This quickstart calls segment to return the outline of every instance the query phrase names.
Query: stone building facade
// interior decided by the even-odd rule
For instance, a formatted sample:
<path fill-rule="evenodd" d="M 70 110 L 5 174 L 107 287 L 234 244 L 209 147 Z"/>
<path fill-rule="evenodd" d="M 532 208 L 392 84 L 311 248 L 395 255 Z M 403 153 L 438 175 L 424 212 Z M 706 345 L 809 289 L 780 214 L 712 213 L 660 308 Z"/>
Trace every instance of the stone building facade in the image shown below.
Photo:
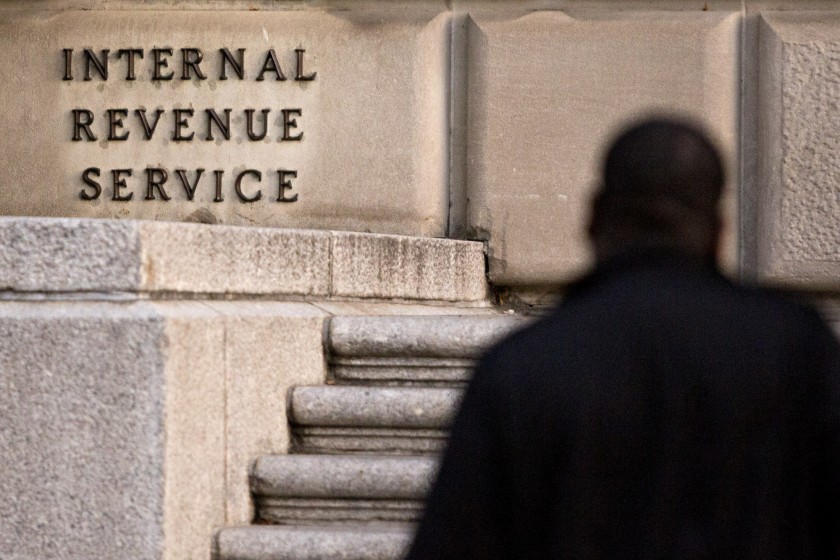
<path fill-rule="evenodd" d="M 416 518 L 459 390 L 480 350 L 522 322 L 520 311 L 545 306 L 590 262 L 583 231 L 602 147 L 619 126 L 646 114 L 686 115 L 706 126 L 726 157 L 724 265 L 731 275 L 807 293 L 834 319 L 840 270 L 840 6 L 830 0 L 308 0 L 0 0 L 0 186 L 0 494 L 0 559 L 115 559 L 398 558 Z"/>

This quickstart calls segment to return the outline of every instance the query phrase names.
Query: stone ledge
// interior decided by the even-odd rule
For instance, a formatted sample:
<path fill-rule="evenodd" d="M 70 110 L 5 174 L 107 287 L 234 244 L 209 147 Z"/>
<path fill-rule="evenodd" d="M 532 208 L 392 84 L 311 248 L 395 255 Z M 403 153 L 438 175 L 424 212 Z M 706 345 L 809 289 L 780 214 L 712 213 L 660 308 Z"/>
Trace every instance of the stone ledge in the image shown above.
<path fill-rule="evenodd" d="M 414 530 L 408 526 L 394 527 L 367 524 L 360 526 L 299 527 L 279 526 L 272 527 L 262 526 L 227 528 L 216 533 L 213 560 L 262 560 L 266 558 L 296 558 L 300 560 L 320 560 L 324 558 L 339 558 L 349 560 L 397 560 L 402 557 L 410 542 Z"/>
<path fill-rule="evenodd" d="M 398 317 L 376 316 L 356 316 L 334 317 L 330 322 L 328 334 L 331 362 L 347 358 L 436 358 L 471 359 L 478 358 L 492 344 L 515 329 L 527 324 L 521 316 L 499 315 L 474 316 L 420 316 Z"/>
<path fill-rule="evenodd" d="M 367 387 L 351 386 L 300 386 L 293 389 L 291 394 L 290 419 L 293 424 L 300 426 L 406 428 L 433 428 L 444 429 L 448 427 L 461 396 L 460 390 L 445 388 Z"/>
<path fill-rule="evenodd" d="M 302 296 L 447 301 L 481 301 L 487 296 L 482 243 L 374 234 L 122 220 L 0 217 L 0 289 L 26 294 L 37 293 L 122 292 L 163 296 L 168 294 L 244 296 Z"/>
<path fill-rule="evenodd" d="M 429 457 L 299 455 L 261 456 L 255 463 L 251 475 L 251 490 L 258 497 L 324 499 L 363 499 L 424 500 L 437 469 L 437 459 Z"/>

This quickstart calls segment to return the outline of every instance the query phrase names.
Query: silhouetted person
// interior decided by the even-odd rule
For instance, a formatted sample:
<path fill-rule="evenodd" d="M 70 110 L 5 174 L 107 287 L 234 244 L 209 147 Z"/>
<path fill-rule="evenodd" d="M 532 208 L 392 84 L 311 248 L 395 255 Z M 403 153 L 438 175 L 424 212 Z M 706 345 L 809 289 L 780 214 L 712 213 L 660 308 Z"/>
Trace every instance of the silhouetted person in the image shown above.
<path fill-rule="evenodd" d="M 840 350 L 831 332 L 812 309 L 786 301 L 761 290 L 738 287 L 716 272 L 715 259 L 720 229 L 718 203 L 724 179 L 720 157 L 706 137 L 690 125 L 665 120 L 644 122 L 624 132 L 609 150 L 603 166 L 603 184 L 594 201 L 589 231 L 597 259 L 594 270 L 572 286 L 556 312 L 499 344 L 481 360 L 453 426 L 450 443 L 409 560 L 530 559 L 836 559 L 840 537 Z"/>

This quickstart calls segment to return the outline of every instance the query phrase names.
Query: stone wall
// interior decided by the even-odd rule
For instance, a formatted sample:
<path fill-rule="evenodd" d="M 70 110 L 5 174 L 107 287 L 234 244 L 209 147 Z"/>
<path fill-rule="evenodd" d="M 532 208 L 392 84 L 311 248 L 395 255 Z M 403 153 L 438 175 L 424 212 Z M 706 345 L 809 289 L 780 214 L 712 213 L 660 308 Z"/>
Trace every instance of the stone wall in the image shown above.
<path fill-rule="evenodd" d="M 728 268 L 764 280 L 822 286 L 835 284 L 838 228 L 832 219 L 837 202 L 836 69 L 840 36 L 840 7 L 828 0 L 718 1 L 659 0 L 651 2 L 596 0 L 459 1 L 335 0 L 288 1 L 190 0 L 40 0 L 0 3 L 0 69 L 13 79 L 0 92 L 3 150 L 0 154 L 0 212 L 9 215 L 115 217 L 376 232 L 488 240 L 490 280 L 501 286 L 538 286 L 568 279 L 587 263 L 588 249 L 581 233 L 602 147 L 619 125 L 650 112 L 684 113 L 706 124 L 725 154 L 729 175 L 724 211 L 728 227 L 724 253 Z"/>

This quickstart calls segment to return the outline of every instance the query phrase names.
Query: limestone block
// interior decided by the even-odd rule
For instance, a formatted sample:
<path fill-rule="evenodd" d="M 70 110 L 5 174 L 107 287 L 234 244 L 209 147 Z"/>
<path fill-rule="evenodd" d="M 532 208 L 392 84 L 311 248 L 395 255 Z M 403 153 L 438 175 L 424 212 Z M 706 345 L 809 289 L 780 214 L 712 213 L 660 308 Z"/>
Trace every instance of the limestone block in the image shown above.
<path fill-rule="evenodd" d="M 0 287 L 9 299 L 24 294 L 30 297 L 47 293 L 94 292 L 111 297 L 142 293 L 160 297 L 175 294 L 305 296 L 454 301 L 485 304 L 487 290 L 482 243 L 389 235 L 123 220 L 0 217 Z"/>
<path fill-rule="evenodd" d="M 172 10 L 173 2 L 122 3 L 122 9 L 67 10 L 64 2 L 31 4 L 5 3 L 0 24 L 0 72 L 16 78 L 0 91 L 0 134 L 6 141 L 0 160 L 0 214 L 13 215 L 123 218 L 364 231 L 430 236 L 445 235 L 447 216 L 448 15 L 442 2 L 388 10 L 307 8 L 259 10 L 256 2 L 239 2 L 222 12 L 203 8 L 207 2 L 182 2 L 189 10 Z"/>
<path fill-rule="evenodd" d="M 226 395 L 225 372 L 226 335 L 224 323 L 214 311 L 197 302 L 169 302 L 153 306 L 164 323 L 162 347 L 165 354 L 165 413 L 163 419 L 165 429 L 164 522 L 163 529 L 165 546 L 163 558 L 167 560 L 203 560 L 210 553 L 206 536 L 208 527 L 217 527 L 225 521 L 226 485 L 225 475 L 228 468 L 224 451 L 229 447 L 224 428 L 226 420 Z"/>
<path fill-rule="evenodd" d="M 331 295 L 346 297 L 420 299 L 448 301 L 483 301 L 487 295 L 487 284 L 484 272 L 484 246 L 479 243 L 438 239 L 425 239 L 335 232 L 333 240 Z"/>
<path fill-rule="evenodd" d="M 621 124 L 650 112 L 680 113 L 703 122 L 712 132 L 726 157 L 730 177 L 724 217 L 731 223 L 726 248 L 728 263 L 736 260 L 737 205 L 736 201 L 740 15 L 736 12 L 658 12 L 628 11 L 575 13 L 574 17 L 561 11 L 537 12 L 513 19 L 475 15 L 467 27 L 468 70 L 465 85 L 468 97 L 467 124 L 467 220 L 471 235 L 489 239 L 490 277 L 493 282 L 509 285 L 540 285 L 568 279 L 589 261 L 584 232 L 592 190 L 597 181 L 602 150 Z"/>
<path fill-rule="evenodd" d="M 208 556 L 207 532 L 224 521 L 224 383 L 220 373 L 223 331 L 212 328 L 208 310 L 199 304 L 181 304 L 170 321 L 148 304 L 70 303 L 6 303 L 0 304 L 0 468 L 0 491 L 6 497 L 0 506 L 0 557 L 8 560 L 102 558 L 194 560 Z"/>
<path fill-rule="evenodd" d="M 327 295 L 329 290 L 330 236 L 328 232 L 198 225 L 137 222 L 141 249 L 142 290 L 152 292 L 193 292 L 202 293 Z"/>
<path fill-rule="evenodd" d="M 757 225 L 758 254 L 757 271 L 761 280 L 804 286 L 835 288 L 840 286 L 840 223 L 837 218 L 840 211 L 840 117 L 836 109 L 840 99 L 837 70 L 840 65 L 840 13 L 763 13 L 759 26 L 759 84 L 757 166 L 758 188 Z"/>
<path fill-rule="evenodd" d="M 326 376 L 322 338 L 323 323 L 326 313 L 310 305 L 298 303 L 258 302 L 213 302 L 206 304 L 223 316 L 225 327 L 226 409 L 227 421 L 226 434 L 227 494 L 227 525 L 251 523 L 254 512 L 248 489 L 248 466 L 259 456 L 268 453 L 286 453 L 290 439 L 287 419 L 287 392 L 295 385 L 323 383 Z"/>

